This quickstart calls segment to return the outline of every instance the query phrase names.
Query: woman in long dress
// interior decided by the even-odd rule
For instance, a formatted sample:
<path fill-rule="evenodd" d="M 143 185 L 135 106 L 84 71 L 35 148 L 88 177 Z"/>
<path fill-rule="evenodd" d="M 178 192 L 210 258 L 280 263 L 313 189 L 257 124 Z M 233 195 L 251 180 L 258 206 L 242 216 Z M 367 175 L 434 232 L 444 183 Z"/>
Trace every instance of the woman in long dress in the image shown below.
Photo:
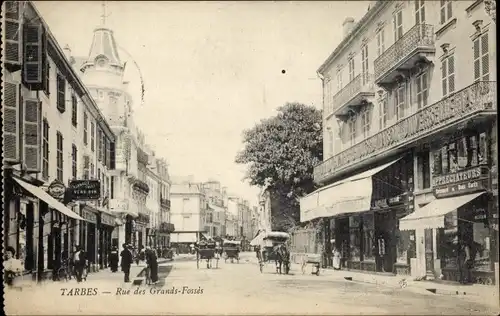
<path fill-rule="evenodd" d="M 340 269 L 341 263 L 340 265 L 341 259 L 341 254 L 337 247 L 334 247 L 332 253 L 333 251 L 333 268 L 336 270 L 340 270 Z"/>

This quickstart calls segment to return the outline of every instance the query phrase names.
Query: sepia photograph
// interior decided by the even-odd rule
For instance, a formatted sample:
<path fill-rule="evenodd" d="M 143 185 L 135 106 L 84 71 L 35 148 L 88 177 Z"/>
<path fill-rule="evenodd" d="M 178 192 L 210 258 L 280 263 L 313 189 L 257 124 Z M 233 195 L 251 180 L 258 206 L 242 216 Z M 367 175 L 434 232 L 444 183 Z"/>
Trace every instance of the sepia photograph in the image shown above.
<path fill-rule="evenodd" d="M 5 315 L 496 315 L 500 314 L 496 22 L 496 0 L 243 1 L 37 1 L 2 1 L 2 212 L 3 308 Z"/>

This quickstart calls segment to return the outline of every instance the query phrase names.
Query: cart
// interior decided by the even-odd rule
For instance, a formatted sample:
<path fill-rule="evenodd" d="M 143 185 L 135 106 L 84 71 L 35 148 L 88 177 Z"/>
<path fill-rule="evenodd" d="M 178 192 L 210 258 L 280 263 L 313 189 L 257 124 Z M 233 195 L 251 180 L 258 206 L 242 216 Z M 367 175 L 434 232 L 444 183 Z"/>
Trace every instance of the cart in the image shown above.
<path fill-rule="evenodd" d="M 206 260 L 207 264 L 207 269 L 210 269 L 212 266 L 212 260 L 215 259 L 216 261 L 216 268 L 218 268 L 219 255 L 216 248 L 216 243 L 214 242 L 201 241 L 195 245 L 196 252 L 197 258 L 196 263 L 197 261 L 197 269 L 199 269 L 201 260 Z"/>
<path fill-rule="evenodd" d="M 316 274 L 318 277 L 320 273 L 321 255 L 317 254 L 306 254 L 306 256 L 303 260 L 301 266 L 302 274 L 305 274 L 307 265 L 309 264 L 313 267 L 312 268 L 311 274 Z"/>
<path fill-rule="evenodd" d="M 225 239 L 223 243 L 224 259 L 226 263 L 229 258 L 232 264 L 233 263 L 234 263 L 235 258 L 238 264 L 239 263 L 239 259 L 240 247 L 241 243 L 238 241 L 226 240 Z"/>
<path fill-rule="evenodd" d="M 285 261 L 280 264 L 278 258 L 277 251 L 281 246 L 285 246 L 290 237 L 289 234 L 282 232 L 268 232 L 263 238 L 261 243 L 260 248 L 257 252 L 259 261 L 259 267 L 262 274 L 266 264 L 272 261 L 275 261 L 276 267 L 276 272 L 281 274 L 281 268 L 283 264 L 285 274 L 289 274 L 290 266 L 289 257 Z"/>

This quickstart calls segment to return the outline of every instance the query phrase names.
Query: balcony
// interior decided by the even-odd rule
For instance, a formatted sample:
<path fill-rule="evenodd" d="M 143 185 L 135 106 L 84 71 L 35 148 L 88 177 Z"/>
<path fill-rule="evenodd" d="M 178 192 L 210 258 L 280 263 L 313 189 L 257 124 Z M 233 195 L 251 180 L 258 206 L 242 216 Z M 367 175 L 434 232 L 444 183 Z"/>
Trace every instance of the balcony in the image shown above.
<path fill-rule="evenodd" d="M 173 233 L 175 231 L 175 227 L 174 224 L 166 222 L 162 222 L 159 227 L 159 229 L 158 229 L 160 233 L 167 233 L 165 234 Z"/>
<path fill-rule="evenodd" d="M 171 201 L 169 199 L 161 198 L 160 200 L 160 204 L 161 208 L 163 208 L 167 210 L 170 210 L 171 206 Z"/>
<path fill-rule="evenodd" d="M 426 63 L 432 62 L 436 51 L 435 47 L 434 28 L 432 25 L 424 24 L 420 24 L 414 26 L 397 41 L 377 58 L 374 62 L 374 69 L 375 83 L 383 87 L 390 86 L 395 82 L 397 77 L 401 75 L 406 76 L 408 71 L 421 62 Z"/>
<path fill-rule="evenodd" d="M 374 81 L 374 76 L 371 74 L 359 74 L 333 97 L 333 109 L 332 114 L 342 117 L 348 115 L 350 111 L 358 112 L 360 107 L 373 101 L 370 100 L 375 96 Z"/>
<path fill-rule="evenodd" d="M 434 137 L 436 133 L 443 132 L 451 128 L 462 128 L 462 123 L 476 124 L 486 117 L 496 116 L 497 106 L 497 97 L 496 82 L 477 82 L 437 102 L 419 110 L 414 114 L 404 119 L 321 163 L 314 168 L 314 182 L 323 183 L 338 175 L 350 172 L 355 168 L 359 167 L 360 163 L 372 163 L 386 154 L 404 150 L 417 142 L 428 141 Z"/>

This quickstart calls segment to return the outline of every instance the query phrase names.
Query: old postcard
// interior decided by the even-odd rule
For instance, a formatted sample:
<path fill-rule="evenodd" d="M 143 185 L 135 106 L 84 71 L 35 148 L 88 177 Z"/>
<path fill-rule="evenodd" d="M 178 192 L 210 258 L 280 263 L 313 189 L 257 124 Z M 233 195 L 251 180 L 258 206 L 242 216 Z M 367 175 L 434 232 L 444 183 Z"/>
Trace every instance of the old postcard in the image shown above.
<path fill-rule="evenodd" d="M 3 1 L 2 6 L 2 158 L 4 312 L 8 315 L 277 315 L 300 314 L 343 315 L 460 314 L 493 315 L 499 314 L 498 151 L 496 52 L 496 0 L 403 0 L 399 1 L 191 1 Z"/>

